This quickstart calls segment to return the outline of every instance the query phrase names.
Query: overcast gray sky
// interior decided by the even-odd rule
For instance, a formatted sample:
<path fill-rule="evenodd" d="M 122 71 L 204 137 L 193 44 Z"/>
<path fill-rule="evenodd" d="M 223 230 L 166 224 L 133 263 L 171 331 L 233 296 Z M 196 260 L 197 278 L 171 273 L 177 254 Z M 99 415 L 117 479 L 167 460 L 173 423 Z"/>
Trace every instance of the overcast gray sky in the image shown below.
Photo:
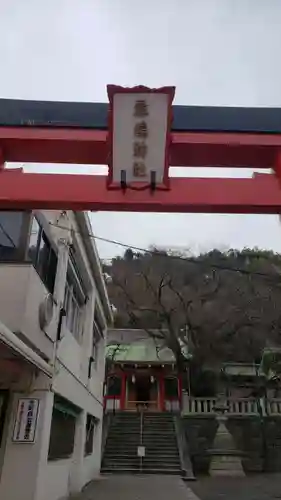
<path fill-rule="evenodd" d="M 111 83 L 132 86 L 138 84 L 153 86 L 176 85 L 176 104 L 258 106 L 281 106 L 281 73 L 280 60 L 281 38 L 281 0 L 47 0 L 0 0 L 0 62 L 1 66 L 0 97 L 73 101 L 106 101 L 106 84 Z M 151 244 L 204 250 L 214 247 L 230 247 L 257 246 L 281 251 L 281 229 L 277 216 L 243 216 L 171 214 L 137 214 L 95 213 L 91 215 L 93 230 L 97 235 L 123 241 L 136 246 L 147 247 Z M 96 167 L 44 166 L 46 171 L 95 172 Z M 120 248 L 104 243 L 99 243 L 101 257 L 106 258 L 121 252 Z M 237 171 L 228 173 L 215 170 L 208 175 L 237 175 Z M 186 169 L 178 169 L 177 175 L 186 175 Z M 35 165 L 29 168 L 38 170 L 39 166 Z"/>

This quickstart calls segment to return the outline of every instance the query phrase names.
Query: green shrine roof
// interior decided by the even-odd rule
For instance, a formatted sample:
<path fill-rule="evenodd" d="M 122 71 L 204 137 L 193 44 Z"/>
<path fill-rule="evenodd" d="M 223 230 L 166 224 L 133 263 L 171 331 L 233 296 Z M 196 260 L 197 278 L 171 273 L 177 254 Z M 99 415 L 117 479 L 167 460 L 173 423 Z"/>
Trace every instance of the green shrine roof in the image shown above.
<path fill-rule="evenodd" d="M 131 344 L 123 343 L 125 344 L 112 343 L 106 347 L 106 357 L 111 360 L 117 362 L 152 363 L 157 363 L 166 364 L 175 363 L 175 357 L 172 351 L 167 347 L 152 338 L 148 338 L 146 339 L 140 339 L 130 343 Z M 185 353 L 188 358 L 190 356 L 186 353 Z"/>
<path fill-rule="evenodd" d="M 269 347 L 264 349 L 261 364 L 261 369 L 268 379 L 272 379 L 280 377 L 281 371 L 281 348 L 279 347 Z"/>

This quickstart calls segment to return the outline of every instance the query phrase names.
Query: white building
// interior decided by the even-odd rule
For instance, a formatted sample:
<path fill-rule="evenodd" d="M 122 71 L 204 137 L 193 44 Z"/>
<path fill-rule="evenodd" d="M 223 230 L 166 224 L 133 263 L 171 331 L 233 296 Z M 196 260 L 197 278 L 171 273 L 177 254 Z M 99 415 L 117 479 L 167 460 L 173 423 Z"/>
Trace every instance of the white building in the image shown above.
<path fill-rule="evenodd" d="M 103 407 L 104 354 L 107 326 L 112 320 L 112 313 L 95 244 L 90 235 L 90 224 L 86 213 L 58 211 L 39 212 L 0 212 L 0 498 L 4 500 L 55 500 L 67 498 L 69 494 L 77 492 L 88 482 L 100 473 L 101 443 Z"/>

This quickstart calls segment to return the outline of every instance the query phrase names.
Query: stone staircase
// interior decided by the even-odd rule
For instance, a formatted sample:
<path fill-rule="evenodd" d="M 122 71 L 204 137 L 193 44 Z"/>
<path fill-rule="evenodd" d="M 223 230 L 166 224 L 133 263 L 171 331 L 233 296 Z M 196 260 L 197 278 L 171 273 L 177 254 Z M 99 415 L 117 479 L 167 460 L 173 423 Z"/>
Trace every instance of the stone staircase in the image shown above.
<path fill-rule="evenodd" d="M 181 474 L 181 467 L 174 424 L 173 415 L 168 413 L 144 413 L 142 417 L 139 413 L 119 412 L 112 419 L 106 443 L 102 464 L 101 473 L 131 473 L 164 474 Z M 142 458 L 138 456 L 138 446 L 145 446 L 145 456 Z"/>

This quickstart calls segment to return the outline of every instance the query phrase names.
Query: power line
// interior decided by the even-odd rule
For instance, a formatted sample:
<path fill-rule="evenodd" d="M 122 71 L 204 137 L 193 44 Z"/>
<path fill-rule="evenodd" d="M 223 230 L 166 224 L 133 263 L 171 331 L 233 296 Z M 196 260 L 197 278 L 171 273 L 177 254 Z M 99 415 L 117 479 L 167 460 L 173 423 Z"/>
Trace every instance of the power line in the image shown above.
<path fill-rule="evenodd" d="M 140 252 L 145 253 L 159 257 L 163 257 L 162 253 L 152 249 L 147 249 L 115 240 L 98 236 L 88 232 L 86 235 L 91 238 L 95 240 L 101 241 L 119 246 L 123 248 L 134 250 Z M 263 278 L 275 280 L 281 283 L 281 268 L 280 271 L 280 275 L 276 276 L 268 273 L 264 273 L 256 271 L 250 271 L 245 269 L 237 268 L 233 268 L 226 266 L 212 263 L 208 266 L 215 269 L 229 271 L 252 276 L 252 275 L 261 277 Z M 179 255 L 170 255 L 168 254 L 164 256 L 170 259 L 183 261 L 202 266 L 203 262 L 193 257 L 182 257 Z M 85 236 L 85 233 L 71 228 L 50 222 L 49 223 L 50 225 L 56 227 L 60 229 L 69 231 L 82 236 Z"/>

